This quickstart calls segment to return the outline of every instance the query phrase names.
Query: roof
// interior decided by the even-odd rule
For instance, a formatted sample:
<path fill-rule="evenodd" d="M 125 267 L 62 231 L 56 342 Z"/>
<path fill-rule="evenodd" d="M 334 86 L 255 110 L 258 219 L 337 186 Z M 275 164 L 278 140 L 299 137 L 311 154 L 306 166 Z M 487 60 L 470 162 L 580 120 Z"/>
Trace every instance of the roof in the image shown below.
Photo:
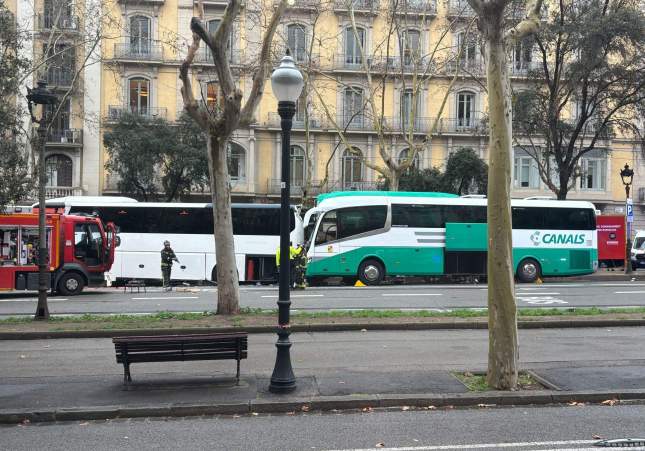
<path fill-rule="evenodd" d="M 451 193 L 435 192 L 416 192 L 394 191 L 339 191 L 337 192 L 332 192 L 318 195 L 317 202 L 319 203 L 327 199 L 342 197 L 364 197 L 368 196 L 385 197 L 408 197 L 435 198 L 440 197 L 455 198 L 460 196 Z"/>

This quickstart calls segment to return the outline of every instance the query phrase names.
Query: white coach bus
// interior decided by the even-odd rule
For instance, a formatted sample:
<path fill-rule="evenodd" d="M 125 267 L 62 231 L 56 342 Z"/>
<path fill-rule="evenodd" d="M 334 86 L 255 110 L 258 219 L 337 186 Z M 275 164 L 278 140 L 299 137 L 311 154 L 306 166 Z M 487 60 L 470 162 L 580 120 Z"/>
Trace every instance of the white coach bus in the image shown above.
<path fill-rule="evenodd" d="M 64 213 L 79 214 L 96 214 L 105 222 L 114 222 L 120 241 L 112 268 L 105 278 L 116 284 L 129 279 L 161 279 L 160 254 L 164 240 L 169 240 L 180 262 L 173 265 L 172 278 L 176 280 L 195 281 L 216 281 L 216 263 L 213 227 L 212 205 L 205 203 L 159 203 L 141 202 L 125 197 L 93 197 L 72 196 L 47 200 L 47 208 L 64 209 Z M 275 277 L 275 254 L 279 244 L 280 205 L 274 204 L 232 204 L 232 213 L 237 267 L 240 281 L 272 281 Z M 302 220 L 296 208 L 292 206 L 290 237 L 294 244 L 303 242 Z"/>
<path fill-rule="evenodd" d="M 309 242 L 307 276 L 314 285 L 320 278 L 341 276 L 353 280 L 359 279 L 366 284 L 378 284 L 387 276 L 424 276 L 458 274 L 486 274 L 487 234 L 487 200 L 483 198 L 471 198 L 442 193 L 370 192 L 337 192 L 319 195 L 316 207 L 306 212 L 304 222 Z M 530 283 L 542 276 L 569 276 L 593 273 L 597 268 L 597 246 L 595 208 L 591 202 L 529 199 L 512 199 L 512 227 L 514 270 L 519 280 Z"/>

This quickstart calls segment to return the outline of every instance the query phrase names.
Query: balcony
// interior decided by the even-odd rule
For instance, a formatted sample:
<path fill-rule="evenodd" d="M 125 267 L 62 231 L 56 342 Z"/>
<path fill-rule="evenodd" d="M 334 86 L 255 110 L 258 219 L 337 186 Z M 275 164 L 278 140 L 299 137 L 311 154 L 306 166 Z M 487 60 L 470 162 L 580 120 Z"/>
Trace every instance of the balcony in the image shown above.
<path fill-rule="evenodd" d="M 46 70 L 41 72 L 39 77 L 41 79 L 45 79 L 50 88 L 54 89 L 59 88 L 71 88 L 74 78 L 74 68 L 50 67 Z"/>
<path fill-rule="evenodd" d="M 55 12 L 47 12 L 44 14 L 37 14 L 37 23 L 38 29 L 42 31 L 49 30 L 56 30 L 77 32 L 79 29 L 79 17 L 63 13 Z"/>
<path fill-rule="evenodd" d="M 201 46 L 198 50 L 195 56 L 194 62 L 197 64 L 214 65 L 214 61 L 212 53 L 208 47 Z M 229 63 L 233 65 L 237 65 L 241 64 L 242 59 L 240 50 L 234 50 L 230 51 L 229 58 Z"/>
<path fill-rule="evenodd" d="M 308 125 L 310 130 L 322 130 L 328 128 L 326 121 L 325 121 L 317 115 L 310 114 L 308 119 L 310 120 Z M 265 124 L 267 127 L 274 128 L 281 128 L 281 119 L 278 113 L 270 112 L 267 120 Z M 299 117 L 300 115 L 296 114 L 293 119 L 293 130 L 305 130 L 305 124 L 304 117 Z"/>
<path fill-rule="evenodd" d="M 444 67 L 445 72 L 448 74 L 454 74 L 458 70 L 462 76 L 485 76 L 485 66 L 482 61 L 474 60 L 461 60 L 459 61 L 448 61 Z"/>
<path fill-rule="evenodd" d="M 117 121 L 124 115 L 129 114 L 152 119 L 155 118 L 160 118 L 167 119 L 167 108 L 163 107 L 156 107 L 134 108 L 128 106 L 110 105 L 108 109 L 107 121 Z"/>
<path fill-rule="evenodd" d="M 477 117 L 470 117 L 468 118 L 440 118 L 437 127 L 436 134 L 458 134 L 481 135 L 488 135 L 488 129 L 482 120 Z"/>
<path fill-rule="evenodd" d="M 337 117 L 337 126 L 343 130 L 364 131 L 373 131 L 374 129 L 372 121 L 367 119 L 363 114 L 353 114 L 349 113 L 344 115 L 342 114 Z"/>
<path fill-rule="evenodd" d="M 400 2 L 399 1 L 396 12 L 398 14 L 433 15 L 433 16 L 437 14 L 437 9 L 436 0 L 404 0 Z"/>
<path fill-rule="evenodd" d="M 541 64 L 537 61 L 514 61 L 509 64 L 509 72 L 511 76 L 516 77 L 526 77 L 536 71 L 541 69 Z"/>
<path fill-rule="evenodd" d="M 306 10 L 315 10 L 321 8 L 322 4 L 323 4 L 323 0 L 294 0 L 287 4 L 287 10 L 295 10 L 299 9 Z M 274 6 L 278 7 L 277 6 L 280 2 L 278 0 L 274 1 Z"/>
<path fill-rule="evenodd" d="M 135 61 L 154 61 L 161 62 L 163 58 L 163 48 L 159 41 L 141 41 L 136 43 L 117 43 L 114 47 L 114 58 L 117 59 Z"/>
<path fill-rule="evenodd" d="M 59 146 L 63 147 L 68 146 L 82 146 L 83 142 L 83 130 L 79 129 L 62 129 L 60 130 L 51 130 L 47 137 L 47 141 L 46 142 L 47 146 Z"/>
<path fill-rule="evenodd" d="M 83 196 L 83 189 L 79 187 L 45 187 L 45 198 L 50 199 L 71 196 Z"/>
<path fill-rule="evenodd" d="M 461 17 L 470 18 L 475 16 L 475 12 L 465 0 L 449 0 L 448 5 L 448 17 Z"/>
<path fill-rule="evenodd" d="M 347 11 L 352 10 L 356 13 L 378 14 L 379 8 L 379 4 L 378 0 L 334 0 L 334 11 Z"/>
<path fill-rule="evenodd" d="M 385 128 L 393 132 L 405 133 L 409 133 L 411 128 L 414 133 L 428 133 L 430 130 L 434 121 L 434 118 L 426 117 L 418 117 L 413 120 L 399 117 L 395 117 L 393 118 L 386 118 L 385 122 L 387 127 Z"/>
<path fill-rule="evenodd" d="M 134 0 L 136 1 L 129 0 L 131 1 L 125 0 L 117 0 L 121 3 L 128 3 L 132 4 L 133 3 L 137 3 L 143 5 L 163 5 L 165 1 L 166 0 Z"/>
<path fill-rule="evenodd" d="M 350 55 L 338 54 L 334 56 L 333 65 L 333 69 L 337 70 L 342 69 L 340 70 L 363 71 L 364 69 L 363 58 L 359 55 Z M 368 57 L 366 60 L 367 66 L 370 68 L 376 68 L 377 65 L 382 62 L 379 59 L 372 57 Z"/>

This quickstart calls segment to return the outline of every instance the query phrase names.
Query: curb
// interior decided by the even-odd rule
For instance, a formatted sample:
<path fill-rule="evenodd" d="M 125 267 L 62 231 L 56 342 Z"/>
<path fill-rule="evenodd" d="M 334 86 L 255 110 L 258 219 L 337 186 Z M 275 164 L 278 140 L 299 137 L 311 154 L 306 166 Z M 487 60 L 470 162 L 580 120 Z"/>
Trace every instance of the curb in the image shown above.
<path fill-rule="evenodd" d="M 259 334 L 276 333 L 277 327 L 273 326 L 247 326 L 249 327 L 191 328 L 151 329 L 121 329 L 86 331 L 13 332 L 0 332 L 0 340 L 22 340 L 79 338 L 109 338 L 134 335 L 143 336 L 175 334 L 226 333 L 243 331 L 252 334 Z M 451 322 L 449 321 L 420 323 L 422 322 L 393 323 L 359 323 L 345 324 L 341 323 L 309 325 L 295 325 L 290 328 L 292 333 L 313 332 L 372 331 L 423 330 L 487 329 L 487 320 L 475 321 Z M 536 321 L 518 321 L 518 329 L 537 329 L 603 327 L 632 327 L 645 326 L 645 318 L 640 319 L 581 319 Z"/>
<path fill-rule="evenodd" d="M 542 405 L 550 405 L 574 402 L 579 403 L 599 403 L 607 400 L 626 401 L 645 400 L 645 390 L 592 391 L 558 392 L 544 390 L 524 393 L 495 391 L 484 394 L 444 394 L 360 395 L 300 398 L 293 398 L 283 401 L 274 401 L 252 400 L 240 403 L 198 404 L 167 404 L 135 407 L 111 406 L 8 411 L 0 411 L 0 424 L 38 423 L 45 422 L 92 420 L 102 420 L 122 418 L 161 417 L 184 417 L 210 415 L 241 415 L 265 413 L 276 413 L 345 410 L 406 407 L 427 409 L 432 408 L 473 407 L 487 408 L 499 406 Z"/>

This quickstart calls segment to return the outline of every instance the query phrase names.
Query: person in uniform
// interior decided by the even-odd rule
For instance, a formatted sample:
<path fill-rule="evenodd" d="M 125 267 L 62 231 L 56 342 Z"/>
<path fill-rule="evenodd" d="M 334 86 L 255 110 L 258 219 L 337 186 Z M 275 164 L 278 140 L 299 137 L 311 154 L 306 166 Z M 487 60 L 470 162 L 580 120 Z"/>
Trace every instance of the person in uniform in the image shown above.
<path fill-rule="evenodd" d="M 300 289 L 306 289 L 306 277 L 305 279 L 307 260 L 306 251 L 304 245 L 300 244 L 295 250 L 293 264 L 294 262 L 294 276 L 295 288 Z"/>
<path fill-rule="evenodd" d="M 170 246 L 170 241 L 164 241 L 164 247 L 161 251 L 161 266 L 163 287 L 165 291 L 171 291 L 170 281 L 171 277 L 171 273 L 173 261 L 179 262 L 173 250 Z"/>

